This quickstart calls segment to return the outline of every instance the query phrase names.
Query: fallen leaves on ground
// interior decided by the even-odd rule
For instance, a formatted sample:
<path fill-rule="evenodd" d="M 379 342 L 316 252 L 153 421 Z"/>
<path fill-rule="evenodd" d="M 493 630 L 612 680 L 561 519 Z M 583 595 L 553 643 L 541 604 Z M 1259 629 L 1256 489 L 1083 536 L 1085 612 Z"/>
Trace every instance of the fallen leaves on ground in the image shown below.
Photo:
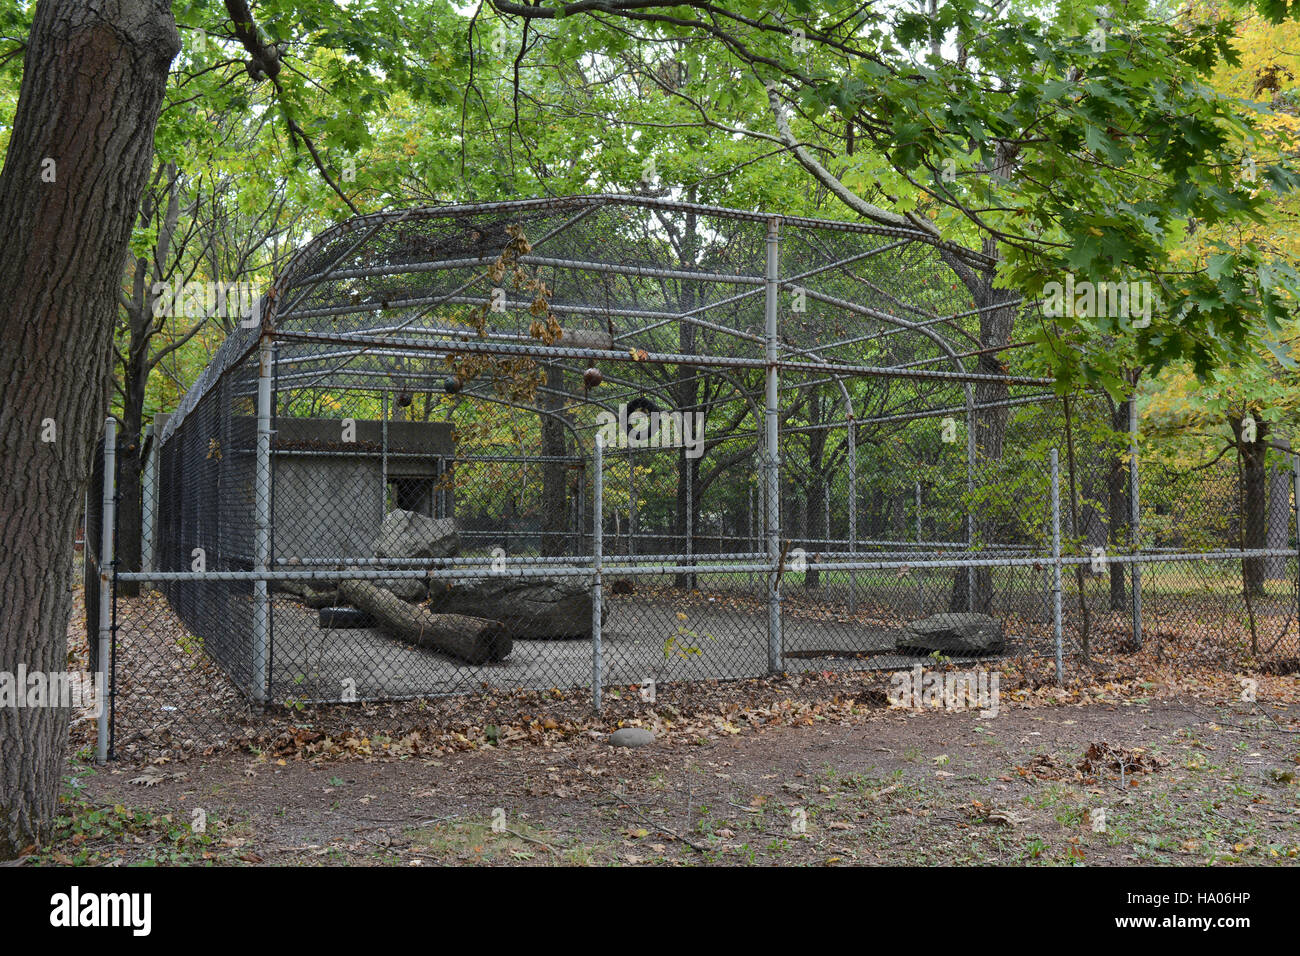
<path fill-rule="evenodd" d="M 1078 770 L 1086 774 L 1097 774 L 1105 772 L 1119 773 L 1127 775 L 1158 772 L 1168 766 L 1169 761 L 1161 756 L 1147 752 L 1144 748 L 1126 748 L 1114 746 L 1103 741 L 1098 741 L 1090 744 L 1077 766 Z"/>

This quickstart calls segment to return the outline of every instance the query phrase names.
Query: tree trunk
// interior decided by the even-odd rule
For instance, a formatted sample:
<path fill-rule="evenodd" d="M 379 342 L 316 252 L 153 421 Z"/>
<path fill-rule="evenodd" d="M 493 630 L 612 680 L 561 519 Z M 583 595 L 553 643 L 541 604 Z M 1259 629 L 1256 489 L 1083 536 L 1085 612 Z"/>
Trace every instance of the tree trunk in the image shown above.
<path fill-rule="evenodd" d="M 168 164 L 165 170 L 170 173 L 164 217 L 159 224 L 152 257 L 155 267 L 151 276 L 149 259 L 136 256 L 127 269 L 132 285 L 131 297 L 123 301 L 127 331 L 126 351 L 119 356 L 122 367 L 122 427 L 119 449 L 119 500 L 117 508 L 119 570 L 141 571 L 142 545 L 141 536 L 143 515 L 142 488 L 143 459 L 141 446 L 148 379 L 153 366 L 150 360 L 150 344 L 155 331 L 150 280 L 161 281 L 179 216 L 175 164 Z M 140 226 L 147 228 L 153 225 L 157 203 L 147 191 L 141 201 Z M 139 584 L 124 582 L 119 585 L 119 593 L 133 597 L 139 593 Z"/>
<path fill-rule="evenodd" d="M 678 477 L 676 507 L 676 532 L 681 551 L 695 555 L 694 540 L 701 511 L 699 497 L 699 459 L 689 459 L 682 449 L 678 454 Z M 678 412 L 693 417 L 697 406 L 699 391 L 698 370 L 692 366 L 678 366 L 670 390 Z M 697 215 L 689 211 L 684 218 L 680 254 L 680 268 L 695 269 L 698 252 Z M 697 326 L 690 322 L 682 321 L 678 324 L 678 351 L 685 355 L 695 355 Z M 678 305 L 683 314 L 694 310 L 697 301 L 696 289 L 693 284 L 684 281 L 680 283 Z M 682 573 L 675 576 L 675 587 L 692 590 L 697 585 L 694 573 Z M 687 193 L 687 200 L 693 202 L 697 193 L 692 186 Z"/>
<path fill-rule="evenodd" d="M 880 486 L 879 481 L 871 484 L 870 501 L 867 516 L 867 533 L 869 538 L 876 540 L 884 538 L 887 525 L 887 513 L 889 502 Z"/>
<path fill-rule="evenodd" d="M 815 553 L 825 551 L 828 547 L 824 540 L 827 536 L 825 505 L 828 479 L 827 464 L 824 460 L 827 432 L 823 430 L 815 430 L 809 433 L 809 476 L 806 488 L 805 507 L 808 549 Z M 816 425 L 823 424 L 823 403 L 820 395 L 814 394 L 809 401 L 809 423 Z M 807 589 L 814 590 L 821 587 L 820 571 L 815 564 L 810 563 L 805 573 L 804 584 Z"/>
<path fill-rule="evenodd" d="M 1269 504 L 1267 520 L 1266 547 L 1272 550 L 1284 550 L 1288 548 L 1293 475 L 1291 457 L 1286 456 L 1270 470 L 1268 492 Z M 1287 557 L 1275 556 L 1266 559 L 1266 579 L 1271 580 L 1285 580 L 1287 576 Z M 1291 446 L 1287 438 L 1276 438 L 1272 444 L 1279 448 L 1289 450 Z"/>
<path fill-rule="evenodd" d="M 567 541 L 569 506 L 567 496 L 567 463 L 561 460 L 545 460 L 542 464 L 543 492 L 541 521 L 542 529 L 541 556 L 546 557 L 558 557 L 568 552 Z M 541 433 L 541 454 L 548 459 L 561 459 L 567 454 L 565 424 L 557 416 L 562 415 L 565 401 L 563 394 L 566 390 L 565 378 L 562 368 L 548 364 L 545 369 L 547 391 L 541 394 L 539 404 L 548 414 L 540 415 Z"/>
<path fill-rule="evenodd" d="M 387 589 L 361 581 L 342 581 L 339 586 L 340 596 L 357 608 L 370 614 L 382 628 L 403 640 L 424 648 L 434 649 L 476 665 L 504 660 L 511 652 L 513 643 L 501 622 L 458 614 L 434 614 L 403 600 Z"/>
<path fill-rule="evenodd" d="M 975 483 L 977 487 L 995 480 L 994 472 L 986 466 L 1002 460 L 1009 409 L 1003 406 L 978 410 L 973 416 L 975 447 Z M 992 574 L 990 568 L 977 568 L 971 575 L 964 569 L 958 569 L 955 575 L 954 599 L 950 606 L 957 611 L 967 610 L 988 614 L 992 613 L 993 597 Z M 985 310 L 980 317 L 980 343 L 983 350 L 1010 344 L 1015 318 L 1015 306 Z M 1008 386 L 1002 381 L 981 381 L 974 385 L 974 399 L 977 406 L 1006 402 L 1009 396 Z M 1000 352 L 986 352 L 979 356 L 976 367 L 978 374 L 1006 375 Z M 990 306 L 1007 299 L 1007 291 L 993 289 L 990 281 L 986 294 L 976 299 L 978 306 Z M 977 546 L 991 544 L 989 530 L 977 513 L 972 521 Z M 965 594 L 973 581 L 973 595 Z"/>
<path fill-rule="evenodd" d="M 152 158 L 153 139 L 171 60 L 181 46 L 167 0 L 105 0 L 97 4 L 44 0 L 37 7 L 25 55 L 24 73 L 0 185 L 0 435 L 7 473 L 0 477 L 0 549 L 10 563 L 0 581 L 0 605 L 13 612 L 0 635 L 0 670 L 61 671 L 66 668 L 66 629 L 70 611 L 71 545 L 86 486 L 90 455 L 104 414 L 111 369 L 111 336 L 118 308 L 118 290 L 132 226 Z M 11 858 L 48 835 L 58 792 L 69 714 L 60 708 L 0 708 L 0 858 Z M 57 440 L 41 442 L 42 421 L 52 418 Z"/>
<path fill-rule="evenodd" d="M 1016 320 L 1015 293 L 994 287 L 995 271 L 956 267 L 955 271 L 979 308 L 980 350 L 976 366 L 978 374 L 1007 375 L 1000 349 L 1010 344 Z M 1004 406 L 976 411 L 967 426 L 972 429 L 975 447 L 975 486 L 994 480 L 994 475 L 982 465 L 1001 460 L 1009 409 Z M 951 610 L 991 613 L 993 601 L 993 583 L 991 569 L 979 568 L 970 573 L 963 569 L 956 569 L 950 601 Z M 995 142 L 995 152 L 989 173 L 992 185 L 1010 180 L 1015 170 L 1015 150 L 1011 144 L 1000 140 Z M 1007 401 L 1009 387 L 1002 381 L 980 381 L 973 386 L 975 405 L 985 405 Z M 994 542 L 983 540 L 988 536 L 979 516 L 975 514 L 971 525 L 977 547 Z M 992 236 L 986 236 L 982 242 L 982 252 L 991 259 L 998 256 L 998 243 Z"/>
<path fill-rule="evenodd" d="M 1129 485 L 1130 467 L 1126 452 L 1117 452 L 1110 462 L 1107 477 L 1108 501 L 1108 530 L 1112 554 L 1127 547 L 1129 542 L 1131 513 Z M 1112 562 L 1109 566 L 1109 606 L 1112 611 L 1124 611 L 1128 606 L 1126 580 L 1126 564 Z M 1128 430 L 1132 398 L 1113 407 L 1111 418 L 1111 428 L 1113 432 L 1127 434 Z"/>
<path fill-rule="evenodd" d="M 683 554 L 689 551 L 693 556 L 697 554 L 695 545 L 700 513 L 699 459 L 690 459 L 683 450 L 677 452 L 679 477 L 677 488 L 676 526 L 675 531 L 680 550 Z M 697 586 L 695 573 L 679 573 L 675 578 L 675 587 L 693 590 Z"/>
<path fill-rule="evenodd" d="M 827 476 L 823 467 L 813 473 L 809 482 L 806 502 L 809 549 L 816 554 L 830 549 L 824 540 L 828 537 L 824 504 L 827 485 Z M 805 575 L 805 586 L 809 589 L 818 589 L 821 585 L 820 572 L 816 566 L 810 563 Z"/>
<path fill-rule="evenodd" d="M 1243 488 L 1242 528 L 1244 549 L 1262 549 L 1266 547 L 1268 477 L 1265 465 L 1268 423 L 1257 419 L 1255 440 L 1242 441 L 1242 421 L 1235 418 L 1232 422 L 1233 431 L 1237 435 L 1242 464 Z M 1243 560 L 1243 577 L 1245 586 L 1252 596 L 1263 595 L 1266 570 L 1266 558 L 1248 558 Z"/>
<path fill-rule="evenodd" d="M 890 540 L 899 543 L 905 543 L 908 539 L 907 516 L 908 496 L 905 492 L 900 491 L 889 498 L 889 524 L 890 530 L 889 534 Z"/>
<path fill-rule="evenodd" d="M 116 554 L 119 571 L 141 571 L 142 547 L 142 441 L 144 401 L 148 370 L 142 362 L 137 369 L 134 360 L 128 368 L 125 384 L 126 399 L 124 403 L 122 425 L 118 447 L 119 465 L 118 469 L 117 540 Z M 139 593 L 139 584 L 123 582 L 118 585 L 119 594 L 134 596 Z"/>

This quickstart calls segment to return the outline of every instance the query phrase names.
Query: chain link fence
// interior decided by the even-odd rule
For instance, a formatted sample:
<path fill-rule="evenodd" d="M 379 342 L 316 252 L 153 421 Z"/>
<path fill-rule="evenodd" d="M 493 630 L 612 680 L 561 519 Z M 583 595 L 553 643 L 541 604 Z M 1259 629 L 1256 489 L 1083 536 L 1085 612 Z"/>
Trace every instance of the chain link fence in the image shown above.
<path fill-rule="evenodd" d="M 140 567 L 115 567 L 102 589 L 113 614 L 87 623 L 111 647 L 111 747 L 163 736 L 182 749 L 219 743 L 242 711 L 333 702 L 399 700 L 482 690 L 590 687 L 597 708 L 605 687 L 751 677 L 786 670 L 902 669 L 925 663 L 1025 658 L 1054 662 L 1056 670 L 1144 643 L 1224 662 L 1281 662 L 1298 655 L 1293 464 L 1269 457 L 1264 489 L 1229 456 L 1202 467 L 1162 461 L 1141 443 L 1135 460 L 1126 407 L 1089 395 L 1065 405 L 1046 379 L 989 364 L 979 336 L 991 310 L 1022 310 L 1016 302 L 978 309 L 949 262 L 956 253 L 906 230 L 787 219 L 644 199 L 592 198 L 418 210 L 355 219 L 308 243 L 171 414 L 155 421 L 139 528 L 115 528 L 142 539 Z M 87 520 L 89 562 L 104 518 L 91 494 Z"/>

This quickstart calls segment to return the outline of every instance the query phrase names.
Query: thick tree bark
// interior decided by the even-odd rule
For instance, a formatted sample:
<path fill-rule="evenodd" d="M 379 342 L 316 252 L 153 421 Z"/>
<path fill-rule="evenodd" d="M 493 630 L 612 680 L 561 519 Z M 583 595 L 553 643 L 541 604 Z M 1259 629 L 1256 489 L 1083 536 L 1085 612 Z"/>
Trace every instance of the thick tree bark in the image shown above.
<path fill-rule="evenodd" d="M 1264 549 L 1267 545 L 1267 509 L 1268 477 L 1265 463 L 1269 423 L 1257 418 L 1255 440 L 1244 441 L 1242 419 L 1233 417 L 1231 423 L 1241 457 L 1243 482 L 1242 535 L 1244 549 Z M 1263 595 L 1266 572 L 1266 558 L 1249 558 L 1243 560 L 1243 573 L 1244 585 L 1253 596 Z"/>
<path fill-rule="evenodd" d="M 168 0 L 104 0 L 96 4 L 43 0 L 37 8 L 25 55 L 25 69 L 0 186 L 0 441 L 6 471 L 0 478 L 0 550 L 8 562 L 0 581 L 0 607 L 15 610 L 0 633 L 0 670 L 61 671 L 66 668 L 66 629 L 70 612 L 71 545 L 87 482 L 89 459 L 105 411 L 111 364 L 111 338 L 129 235 L 152 159 L 154 134 L 171 59 L 181 47 Z M 66 740 L 67 711 L 55 708 L 0 708 L 0 858 L 12 858 L 47 835 L 55 808 Z M 52 418 L 57 440 L 42 442 L 42 422 Z"/>

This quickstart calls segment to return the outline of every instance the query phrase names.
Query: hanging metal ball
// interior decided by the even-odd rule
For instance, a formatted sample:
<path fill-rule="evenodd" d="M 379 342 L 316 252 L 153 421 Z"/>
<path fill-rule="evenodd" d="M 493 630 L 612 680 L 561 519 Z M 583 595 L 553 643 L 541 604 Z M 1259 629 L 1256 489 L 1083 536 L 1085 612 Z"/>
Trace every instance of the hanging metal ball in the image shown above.
<path fill-rule="evenodd" d="M 452 395 L 456 394 L 461 390 L 462 384 L 459 379 L 453 376 L 450 376 L 444 379 L 443 386 L 445 393 Z"/>
<path fill-rule="evenodd" d="M 589 367 L 583 374 L 583 381 L 586 388 L 590 389 L 599 386 L 603 381 L 603 376 L 600 370 L 594 367 Z"/>
<path fill-rule="evenodd" d="M 408 392 L 403 391 L 399 393 L 396 400 L 399 407 L 405 408 L 410 406 L 414 397 Z"/>

